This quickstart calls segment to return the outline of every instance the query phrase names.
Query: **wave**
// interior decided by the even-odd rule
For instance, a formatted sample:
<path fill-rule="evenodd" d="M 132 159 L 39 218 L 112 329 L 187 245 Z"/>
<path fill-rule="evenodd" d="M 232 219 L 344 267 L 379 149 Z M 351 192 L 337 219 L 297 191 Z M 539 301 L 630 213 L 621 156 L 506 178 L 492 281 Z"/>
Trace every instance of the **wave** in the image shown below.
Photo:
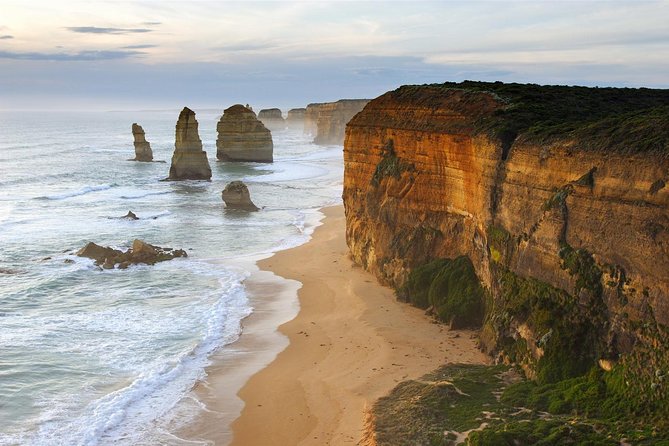
<path fill-rule="evenodd" d="M 161 191 L 157 192 L 145 192 L 134 194 L 121 195 L 120 198 L 129 200 L 138 199 L 150 196 L 161 195 L 169 194 L 172 192 L 170 191 Z"/>
<path fill-rule="evenodd" d="M 101 191 L 108 190 L 116 186 L 116 184 L 105 184 L 101 185 L 91 186 L 86 186 L 80 189 L 72 191 L 62 193 L 58 194 L 36 197 L 36 199 L 45 200 L 61 200 L 91 193 Z"/>

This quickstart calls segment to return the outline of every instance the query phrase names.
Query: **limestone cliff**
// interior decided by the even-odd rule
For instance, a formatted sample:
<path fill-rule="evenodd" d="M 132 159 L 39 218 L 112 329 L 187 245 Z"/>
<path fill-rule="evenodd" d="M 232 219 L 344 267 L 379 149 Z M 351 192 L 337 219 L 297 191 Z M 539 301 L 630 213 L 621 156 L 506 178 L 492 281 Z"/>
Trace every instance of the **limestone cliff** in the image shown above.
<path fill-rule="evenodd" d="M 210 180 L 212 175 L 206 152 L 202 150 L 202 143 L 199 137 L 198 130 L 198 123 L 195 117 L 195 113 L 185 106 L 180 114 L 176 125 L 175 140 L 175 150 L 173 155 L 168 180 L 183 180 L 187 179 L 202 180 Z"/>
<path fill-rule="evenodd" d="M 139 124 L 133 123 L 132 126 L 132 131 L 134 142 L 135 156 L 135 161 L 147 162 L 151 162 L 153 159 L 152 148 L 151 150 L 150 144 L 145 138 L 145 133 L 143 129 Z"/>
<path fill-rule="evenodd" d="M 343 99 L 335 102 L 325 103 L 314 103 L 307 106 L 305 114 L 305 132 L 310 133 L 314 136 L 314 143 L 321 145 L 343 144 L 346 126 L 353 116 L 360 112 L 369 101 L 368 99 Z"/>
<path fill-rule="evenodd" d="M 255 112 L 240 104 L 232 106 L 225 110 L 217 125 L 218 138 L 216 143 L 217 147 L 217 159 L 224 161 L 240 161 L 273 162 L 273 143 L 271 133 L 256 117 Z"/>
<path fill-rule="evenodd" d="M 385 284 L 401 288 L 413 268 L 441 258 L 469 257 L 490 298 L 485 304 L 485 319 L 481 336 L 482 348 L 501 359 L 521 364 L 532 377 L 551 364 L 570 361 L 578 363 L 555 379 L 571 376 L 592 364 L 621 364 L 616 373 L 653 388 L 654 394 L 644 396 L 650 402 L 669 396 L 669 385 L 658 383 L 669 364 L 669 189 L 664 186 L 669 180 L 669 91 L 526 86 L 467 82 L 459 84 L 399 88 L 372 101 L 348 123 L 344 148 L 344 200 L 347 222 L 347 242 L 355 261 L 375 274 Z"/>
<path fill-rule="evenodd" d="M 286 123 L 288 127 L 296 129 L 304 130 L 304 125 L 306 110 L 306 108 L 295 108 L 289 110 L 287 114 Z"/>
<path fill-rule="evenodd" d="M 285 128 L 286 124 L 282 114 L 281 110 L 277 108 L 272 108 L 270 109 L 265 109 L 261 110 L 258 114 L 258 118 L 265 126 L 271 130 L 281 130 Z"/>

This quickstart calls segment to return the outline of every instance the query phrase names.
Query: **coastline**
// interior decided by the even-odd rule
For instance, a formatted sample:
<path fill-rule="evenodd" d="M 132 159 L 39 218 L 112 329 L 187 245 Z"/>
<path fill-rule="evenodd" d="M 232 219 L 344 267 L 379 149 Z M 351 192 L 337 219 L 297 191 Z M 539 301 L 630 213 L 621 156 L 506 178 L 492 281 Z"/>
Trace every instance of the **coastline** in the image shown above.
<path fill-rule="evenodd" d="M 342 205 L 322 209 L 325 217 L 308 243 L 275 254 L 258 262 L 259 271 L 252 274 L 246 284 L 253 299 L 269 300 L 269 309 L 265 303 L 243 322 L 244 330 L 239 340 L 214 357 L 214 365 L 207 368 L 207 379 L 194 389 L 206 409 L 179 437 L 219 445 L 238 445 L 271 444 L 292 445 L 357 444 L 362 437 L 367 409 L 402 380 L 419 377 L 446 363 L 487 363 L 487 357 L 477 349 L 474 331 L 450 331 L 447 326 L 435 323 L 418 309 L 397 301 L 391 289 L 379 285 L 375 278 L 349 260 L 345 238 L 345 221 Z M 297 291 L 300 308 L 281 308 Z"/>

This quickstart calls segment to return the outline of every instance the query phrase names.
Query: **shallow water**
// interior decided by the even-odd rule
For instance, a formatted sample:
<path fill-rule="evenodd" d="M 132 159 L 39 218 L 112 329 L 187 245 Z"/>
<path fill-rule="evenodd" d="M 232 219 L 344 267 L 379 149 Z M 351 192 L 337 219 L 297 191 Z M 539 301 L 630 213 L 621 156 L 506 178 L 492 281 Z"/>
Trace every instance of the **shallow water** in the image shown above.
<path fill-rule="evenodd" d="M 199 113 L 200 135 L 214 172 L 211 182 L 160 182 L 169 171 L 169 163 L 141 163 L 125 161 L 134 156 L 130 126 L 135 121 L 144 127 L 156 159 L 169 161 L 173 149 L 174 127 L 178 111 L 109 113 L 0 113 L 0 347 L 0 444 L 69 445 L 120 444 L 150 444 L 163 420 L 180 417 L 179 402 L 203 374 L 213 352 L 239 338 L 240 322 L 251 310 L 243 281 L 248 273 L 233 259 L 284 249 L 305 242 L 321 216 L 317 209 L 340 201 L 343 164 L 341 146 L 319 147 L 310 143 L 310 138 L 297 131 L 273 131 L 275 164 L 215 162 L 216 113 Z M 89 241 L 126 249 L 136 237 L 160 246 L 187 249 L 189 256 L 151 266 L 134 266 L 126 270 L 100 270 L 89 260 L 72 255 Z M 225 210 L 219 194 L 227 182 L 240 179 L 248 183 L 253 201 L 264 209 L 254 213 Z M 117 219 L 130 209 L 141 218 L 137 221 Z"/>

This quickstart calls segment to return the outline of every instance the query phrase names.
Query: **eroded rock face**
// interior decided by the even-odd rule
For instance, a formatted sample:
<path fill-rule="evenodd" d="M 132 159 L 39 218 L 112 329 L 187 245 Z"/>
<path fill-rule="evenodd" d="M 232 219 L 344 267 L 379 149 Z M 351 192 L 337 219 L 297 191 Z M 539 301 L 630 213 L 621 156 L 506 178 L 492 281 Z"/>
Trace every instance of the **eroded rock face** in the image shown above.
<path fill-rule="evenodd" d="M 240 209 L 250 211 L 256 211 L 260 209 L 251 201 L 248 188 L 242 181 L 234 181 L 229 183 L 222 192 L 222 198 L 225 203 L 227 208 L 236 209 Z"/>
<path fill-rule="evenodd" d="M 202 143 L 199 137 L 198 130 L 198 123 L 195 117 L 195 113 L 185 106 L 180 114 L 176 125 L 175 146 L 175 150 L 173 155 L 168 180 L 211 180 L 211 169 L 208 161 L 206 152 L 202 150 Z"/>
<path fill-rule="evenodd" d="M 105 269 L 112 269 L 118 266 L 119 269 L 124 269 L 133 264 L 148 264 L 152 265 L 156 263 L 173 259 L 179 257 L 187 257 L 187 253 L 182 249 L 163 248 L 149 244 L 139 239 L 135 239 L 130 249 L 125 252 L 108 247 L 104 247 L 91 242 L 76 253 L 77 256 L 90 258 L 94 260 L 96 265 L 101 266 Z"/>
<path fill-rule="evenodd" d="M 321 145 L 339 145 L 343 144 L 345 135 L 346 125 L 351 119 L 355 115 L 362 110 L 369 101 L 368 99 L 343 99 L 336 102 L 328 103 L 316 103 L 308 105 L 305 114 L 305 132 L 314 135 L 314 143 Z"/>
<path fill-rule="evenodd" d="M 151 162 L 153 159 L 152 148 L 151 150 L 150 144 L 145 138 L 145 133 L 142 127 L 136 123 L 132 123 L 132 132 L 134 140 L 135 156 L 135 161 L 147 162 Z"/>
<path fill-rule="evenodd" d="M 286 124 L 282 114 L 281 110 L 277 108 L 273 108 L 269 109 L 265 109 L 261 110 L 258 114 L 258 119 L 260 119 L 265 126 L 271 130 L 280 130 L 285 128 Z"/>
<path fill-rule="evenodd" d="M 240 103 L 225 110 L 217 125 L 218 138 L 216 143 L 217 147 L 217 159 L 223 161 L 240 161 L 273 162 L 273 145 L 271 133 L 256 116 L 254 112 Z"/>
<path fill-rule="evenodd" d="M 303 129 L 304 127 L 306 108 L 295 108 L 289 110 L 287 114 L 286 123 L 288 127 L 295 129 Z"/>
<path fill-rule="evenodd" d="M 469 256 L 477 275 L 494 298 L 481 337 L 483 349 L 492 354 L 507 354 L 502 342 L 521 340 L 530 347 L 553 333 L 521 318 L 506 321 L 501 311 L 507 304 L 501 300 L 504 287 L 513 282 L 530 284 L 579 304 L 572 310 L 575 320 L 561 322 L 563 326 L 577 328 L 597 323 L 591 355 L 606 361 L 621 355 L 623 367 L 643 376 L 636 366 L 647 361 L 650 369 L 669 364 L 667 344 L 662 347 L 666 333 L 643 328 L 669 325 L 669 190 L 660 186 L 669 179 L 669 158 L 655 153 L 636 154 L 588 148 L 573 138 L 553 138 L 550 143 L 540 144 L 521 134 L 513 141 L 475 130 L 478 123 L 493 118 L 508 105 L 496 96 L 483 92 L 427 87 L 404 87 L 375 99 L 348 123 L 344 148 L 345 175 L 343 197 L 347 222 L 347 242 L 354 261 L 375 274 L 382 283 L 397 287 L 404 283 L 410 270 L 433 259 Z M 538 362 L 540 349 L 527 348 L 527 355 Z M 648 374 L 639 380 L 647 384 L 654 378 Z"/>

